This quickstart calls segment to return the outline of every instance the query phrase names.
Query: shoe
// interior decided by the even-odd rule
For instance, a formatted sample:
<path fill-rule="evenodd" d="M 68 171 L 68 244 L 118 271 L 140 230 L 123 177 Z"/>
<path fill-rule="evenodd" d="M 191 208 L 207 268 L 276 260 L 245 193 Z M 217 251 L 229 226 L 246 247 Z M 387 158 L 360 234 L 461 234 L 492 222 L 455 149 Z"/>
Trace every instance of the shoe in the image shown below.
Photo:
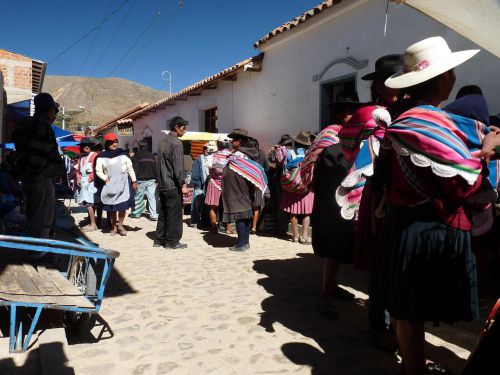
<path fill-rule="evenodd" d="M 151 221 L 155 222 L 159 220 L 158 219 L 157 217 L 151 217 L 150 220 Z"/>
<path fill-rule="evenodd" d="M 230 251 L 237 251 L 242 252 L 246 251 L 250 249 L 250 245 L 248 244 L 240 246 L 235 245 L 229 248 Z"/>
<path fill-rule="evenodd" d="M 129 217 L 133 219 L 140 219 L 140 216 L 130 215 Z"/>
<path fill-rule="evenodd" d="M 250 234 L 254 234 L 253 235 L 257 234 L 257 229 L 253 228 L 252 227 Z"/>
<path fill-rule="evenodd" d="M 154 242 L 153 245 L 153 247 L 164 247 L 164 245 L 162 243 L 158 242 Z"/>
<path fill-rule="evenodd" d="M 187 244 L 183 244 L 178 242 L 177 243 L 172 245 L 167 245 L 167 244 L 163 247 L 166 249 L 170 249 L 174 250 L 183 249 L 187 248 Z"/>
<path fill-rule="evenodd" d="M 334 319 L 338 318 L 339 314 L 339 313 L 335 305 L 330 301 L 326 302 L 321 302 L 316 305 L 316 311 L 325 318 L 328 319 Z"/>
<path fill-rule="evenodd" d="M 188 225 L 190 226 L 189 227 L 193 228 L 197 228 L 197 224 L 193 223 L 192 223 Z"/>
<path fill-rule="evenodd" d="M 344 301 L 351 301 L 355 299 L 355 295 L 351 293 L 345 289 L 341 288 L 342 287 L 337 286 L 334 291 L 332 295 L 333 298 Z"/>

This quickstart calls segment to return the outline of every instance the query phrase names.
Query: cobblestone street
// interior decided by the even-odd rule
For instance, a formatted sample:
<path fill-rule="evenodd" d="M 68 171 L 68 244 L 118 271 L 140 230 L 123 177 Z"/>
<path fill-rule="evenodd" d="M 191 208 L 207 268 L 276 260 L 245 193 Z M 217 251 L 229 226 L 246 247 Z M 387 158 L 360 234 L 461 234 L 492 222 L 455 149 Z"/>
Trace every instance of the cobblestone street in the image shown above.
<path fill-rule="evenodd" d="M 184 226 L 183 242 L 190 244 L 187 250 L 168 250 L 152 247 L 152 234 L 156 224 L 144 218 L 134 220 L 127 218 L 128 235 L 123 237 L 94 232 L 88 236 L 102 247 L 121 251 L 106 293 L 98 324 L 88 338 L 76 340 L 69 339 L 71 363 L 77 375 L 92 374 L 261 374 L 284 373 L 313 374 L 397 374 L 397 363 L 394 356 L 380 351 L 370 344 L 366 313 L 367 275 L 347 266 L 341 271 L 340 282 L 357 295 L 355 302 L 337 302 L 341 315 L 337 321 L 327 321 L 317 314 L 314 309 L 321 279 L 321 262 L 312 253 L 312 247 L 267 237 L 251 236 L 251 250 L 245 253 L 232 253 L 226 248 L 235 242 L 235 237 L 208 233 Z M 433 357 L 453 369 L 459 369 L 475 342 L 479 324 L 440 328 L 428 337 L 430 353 Z M 73 213 L 77 223 L 85 217 L 83 213 Z"/>

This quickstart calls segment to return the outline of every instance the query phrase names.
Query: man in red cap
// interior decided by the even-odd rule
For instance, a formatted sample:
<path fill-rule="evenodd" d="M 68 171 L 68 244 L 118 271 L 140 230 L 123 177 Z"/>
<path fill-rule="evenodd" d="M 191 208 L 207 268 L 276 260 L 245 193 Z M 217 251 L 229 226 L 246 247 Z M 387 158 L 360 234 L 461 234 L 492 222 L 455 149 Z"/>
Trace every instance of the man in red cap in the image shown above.
<path fill-rule="evenodd" d="M 26 213 L 30 229 L 30 236 L 41 238 L 48 238 L 49 232 L 47 226 L 53 225 L 55 218 L 55 194 L 53 178 L 65 175 L 65 167 L 59 152 L 52 126 L 58 112 L 59 104 L 55 102 L 51 95 L 47 93 L 41 93 L 34 97 L 35 111 L 34 116 L 25 119 L 16 126 L 13 135 L 18 161 L 19 170 L 26 198 Z"/>

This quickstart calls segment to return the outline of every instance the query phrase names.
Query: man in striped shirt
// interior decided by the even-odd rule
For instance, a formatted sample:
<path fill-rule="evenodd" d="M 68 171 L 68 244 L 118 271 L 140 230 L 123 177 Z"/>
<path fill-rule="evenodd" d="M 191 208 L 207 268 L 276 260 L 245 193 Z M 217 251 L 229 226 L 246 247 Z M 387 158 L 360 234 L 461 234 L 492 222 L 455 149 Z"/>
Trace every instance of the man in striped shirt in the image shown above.
<path fill-rule="evenodd" d="M 41 238 L 47 238 L 49 234 L 48 226 L 53 224 L 55 217 L 55 194 L 53 178 L 66 175 L 63 161 L 59 154 L 56 139 L 51 125 L 55 120 L 59 105 L 54 100 L 49 93 L 41 93 L 34 97 L 35 111 L 34 116 L 25 119 L 16 125 L 13 135 L 18 161 L 18 167 L 26 198 L 26 213 L 30 229 L 30 236 Z"/>

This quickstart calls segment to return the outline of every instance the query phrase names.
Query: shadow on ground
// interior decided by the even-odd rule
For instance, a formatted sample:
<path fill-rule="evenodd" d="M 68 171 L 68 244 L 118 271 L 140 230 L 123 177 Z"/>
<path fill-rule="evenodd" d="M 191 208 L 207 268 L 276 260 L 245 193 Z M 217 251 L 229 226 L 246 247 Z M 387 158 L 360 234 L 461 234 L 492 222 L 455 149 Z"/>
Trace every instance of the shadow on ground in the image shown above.
<path fill-rule="evenodd" d="M 237 238 L 221 233 L 212 233 L 208 232 L 208 233 L 203 234 L 203 239 L 207 244 L 216 248 L 225 248 L 230 247 L 236 244 L 237 240 Z"/>
<path fill-rule="evenodd" d="M 264 276 L 258 282 L 271 296 L 262 301 L 262 312 L 259 324 L 268 332 L 274 332 L 274 324 L 278 323 L 291 330 L 314 340 L 319 348 L 306 343 L 292 342 L 284 344 L 281 349 L 286 357 L 296 364 L 310 366 L 314 375 L 333 374 L 398 374 L 399 368 L 395 355 L 381 351 L 370 344 L 370 334 L 368 328 L 366 301 L 359 299 L 349 302 L 337 301 L 340 317 L 336 320 L 326 320 L 314 310 L 319 292 L 323 265 L 321 260 L 311 254 L 297 254 L 297 258 L 281 260 L 255 260 L 253 269 Z M 345 266 L 339 277 L 339 283 L 366 292 L 369 276 L 360 271 L 353 271 L 349 266 Z M 460 369 L 463 365 L 464 361 L 446 348 L 429 345 L 428 352 L 431 358 L 453 369 Z"/>
<path fill-rule="evenodd" d="M 40 366 L 46 370 L 42 373 L 47 373 L 61 375 L 75 375 L 75 372 L 73 368 L 68 366 L 68 359 L 65 354 L 63 348 L 62 343 L 57 342 L 53 343 L 41 344 L 37 350 L 30 351 L 24 364 L 20 366 L 17 365 L 12 358 L 0 359 L 0 373 L 3 375 L 30 375 L 40 373 Z M 41 354 L 42 353 L 44 360 L 40 360 Z"/>

